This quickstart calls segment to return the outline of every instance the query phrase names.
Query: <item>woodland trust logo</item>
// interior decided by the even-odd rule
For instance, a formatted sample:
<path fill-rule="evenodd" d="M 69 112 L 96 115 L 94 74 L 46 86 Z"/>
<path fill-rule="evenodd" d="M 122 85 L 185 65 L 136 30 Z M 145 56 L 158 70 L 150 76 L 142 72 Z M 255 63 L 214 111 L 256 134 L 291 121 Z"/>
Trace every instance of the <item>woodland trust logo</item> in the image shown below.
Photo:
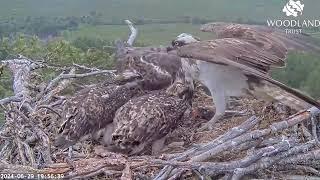
<path fill-rule="evenodd" d="M 311 19 L 313 20 L 307 19 L 300 19 L 302 18 L 297 19 L 295 19 L 302 15 L 303 15 L 303 11 L 305 10 L 305 5 L 302 0 L 289 0 L 284 6 L 282 10 L 282 12 L 288 17 L 292 19 L 272 19 L 274 20 L 268 19 L 267 22 L 268 26 L 280 28 L 285 29 L 286 33 L 289 34 L 298 34 L 303 33 L 303 29 L 308 28 L 312 28 L 316 27 L 316 28 L 320 27 L 320 20 L 318 19 Z"/>
<path fill-rule="evenodd" d="M 292 16 L 297 17 L 298 15 L 302 15 L 304 7 L 304 4 L 301 4 L 301 1 L 297 1 L 291 0 L 284 6 L 283 11 L 285 14 L 286 12 L 286 16 Z"/>

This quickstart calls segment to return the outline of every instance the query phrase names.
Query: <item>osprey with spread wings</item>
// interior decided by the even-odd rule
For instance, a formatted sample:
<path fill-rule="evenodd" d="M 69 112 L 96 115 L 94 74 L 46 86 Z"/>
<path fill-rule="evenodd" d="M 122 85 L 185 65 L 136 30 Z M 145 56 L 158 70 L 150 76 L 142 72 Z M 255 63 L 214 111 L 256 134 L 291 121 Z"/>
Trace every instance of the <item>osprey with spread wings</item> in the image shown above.
<path fill-rule="evenodd" d="M 273 79 L 269 75 L 269 70 L 273 67 L 283 67 L 289 50 L 312 51 L 320 52 L 320 49 L 312 38 L 305 35 L 293 35 L 287 34 L 280 30 L 262 26 L 221 23 L 211 23 L 202 26 L 201 30 L 207 32 L 215 32 L 217 39 L 204 41 L 199 41 L 188 34 L 181 34 L 171 43 L 176 49 L 177 55 L 184 59 L 184 58 L 196 60 L 199 68 L 199 78 L 209 89 L 213 97 L 216 108 L 216 114 L 206 126 L 208 128 L 212 128 L 212 125 L 224 115 L 227 105 L 227 101 L 230 96 L 240 96 L 249 94 L 268 101 L 272 101 L 276 100 L 297 110 L 308 108 L 312 106 L 320 107 L 320 103 L 308 96 Z"/>

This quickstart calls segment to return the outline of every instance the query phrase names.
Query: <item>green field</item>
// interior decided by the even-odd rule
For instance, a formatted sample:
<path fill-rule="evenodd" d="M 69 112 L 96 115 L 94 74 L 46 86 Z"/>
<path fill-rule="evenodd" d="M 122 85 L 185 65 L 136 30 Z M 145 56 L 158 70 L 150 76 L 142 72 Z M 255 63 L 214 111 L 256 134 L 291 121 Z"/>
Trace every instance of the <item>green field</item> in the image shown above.
<path fill-rule="evenodd" d="M 147 45 L 165 45 L 171 42 L 173 39 L 175 37 L 183 32 L 190 33 L 202 39 L 207 39 L 214 36 L 212 34 L 208 33 L 201 32 L 199 29 L 200 25 L 182 24 L 152 24 L 146 25 L 137 26 L 139 32 L 138 36 L 137 41 Z M 61 34 L 66 38 L 71 41 L 79 37 L 97 38 L 109 41 L 113 41 L 120 38 L 123 39 L 127 39 L 129 32 L 130 34 L 128 27 L 124 25 L 106 25 L 104 26 L 81 26 L 78 30 L 74 31 L 66 31 Z"/>
<path fill-rule="evenodd" d="M 82 16 L 87 15 L 93 11 L 99 12 L 107 20 L 117 19 L 148 18 L 171 19 L 184 16 L 194 16 L 216 20 L 230 21 L 239 19 L 257 21 L 261 22 L 269 18 L 283 17 L 282 8 L 287 1 L 283 0 L 205 0 L 119 0 L 0 0 L 0 18 L 35 16 L 49 16 L 53 17 L 74 16 Z M 305 5 L 305 9 L 303 18 L 308 17 L 319 17 L 318 9 L 320 6 L 320 0 L 304 0 Z"/>

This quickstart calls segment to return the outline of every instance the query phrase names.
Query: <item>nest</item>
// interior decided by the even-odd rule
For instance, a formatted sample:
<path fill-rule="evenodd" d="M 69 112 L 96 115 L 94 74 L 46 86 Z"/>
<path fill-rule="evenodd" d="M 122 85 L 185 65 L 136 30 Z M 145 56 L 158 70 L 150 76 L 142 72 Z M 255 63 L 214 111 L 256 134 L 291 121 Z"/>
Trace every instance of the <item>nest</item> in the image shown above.
<path fill-rule="evenodd" d="M 223 120 L 217 123 L 214 129 L 210 131 L 200 132 L 198 130 L 202 123 L 207 122 L 214 114 L 215 109 L 211 98 L 201 86 L 197 86 L 193 99 L 192 110 L 176 130 L 167 135 L 166 145 L 161 154 L 154 156 L 146 154 L 130 157 L 124 154 L 111 152 L 97 142 L 88 140 L 77 143 L 69 153 L 69 149 L 57 149 L 51 144 L 57 135 L 60 123 L 60 116 L 65 98 L 60 94 L 72 83 L 71 79 L 65 77 L 81 77 L 99 74 L 99 69 L 84 75 L 74 74 L 75 70 L 71 69 L 68 75 L 63 74 L 45 85 L 36 97 L 22 95 L 23 101 L 13 101 L 22 96 L 17 96 L 6 99 L 0 101 L 5 111 L 5 123 L 0 132 L 0 141 L 1 145 L 0 156 L 0 173 L 21 173 L 49 175 L 54 178 L 79 179 L 173 179 L 241 179 L 245 177 L 250 178 L 273 178 L 292 179 L 304 176 L 319 176 L 320 152 L 317 139 L 314 133 L 317 129 L 316 120 L 310 121 L 310 111 L 294 112 L 288 107 L 278 104 L 270 104 L 251 98 L 232 98 L 230 105 L 234 112 L 229 112 Z M 28 82 L 29 74 L 24 74 L 25 82 Z M 72 152 L 72 159 L 67 157 Z M 26 85 L 21 87 L 30 90 Z M 109 73 L 104 70 L 101 74 Z M 32 73 L 31 69 L 25 73 Z"/>

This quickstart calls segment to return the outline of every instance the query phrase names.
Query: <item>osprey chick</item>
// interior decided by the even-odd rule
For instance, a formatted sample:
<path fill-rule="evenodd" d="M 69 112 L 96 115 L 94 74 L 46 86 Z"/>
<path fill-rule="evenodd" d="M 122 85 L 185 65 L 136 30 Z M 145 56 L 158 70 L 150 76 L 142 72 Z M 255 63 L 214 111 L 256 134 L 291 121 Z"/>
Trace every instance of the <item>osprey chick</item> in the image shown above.
<path fill-rule="evenodd" d="M 164 90 L 154 91 L 149 94 L 132 99 L 117 111 L 114 120 L 115 131 L 112 135 L 112 139 L 119 148 L 129 150 L 131 155 L 140 153 L 151 145 L 153 154 L 157 154 L 161 149 L 163 145 L 165 136 L 178 126 L 185 112 L 190 106 L 188 100 L 179 98 L 178 96 L 172 95 Z M 181 86 L 169 89 L 178 89 L 183 88 L 181 84 L 175 84 L 172 86 Z"/>
<path fill-rule="evenodd" d="M 139 95 L 143 94 L 139 82 L 131 82 L 123 85 L 119 85 L 109 84 L 110 83 L 96 85 L 92 87 L 86 88 L 82 90 L 75 94 L 72 98 L 68 99 L 64 107 L 63 121 L 64 121 L 59 132 L 59 136 L 55 140 L 55 146 L 62 148 L 68 147 L 76 143 L 80 139 L 86 135 L 97 132 L 99 130 L 106 127 L 112 123 L 115 113 L 119 108 L 132 98 Z"/>
<path fill-rule="evenodd" d="M 193 79 L 195 78 L 197 71 L 197 67 L 195 63 L 186 59 L 185 61 L 178 56 L 175 51 L 168 52 L 166 48 L 155 48 L 149 47 L 141 48 L 123 47 L 118 50 L 117 57 L 117 72 L 121 74 L 128 74 L 138 76 L 141 78 L 143 88 L 147 90 L 158 90 L 163 89 L 168 87 L 175 82 L 179 82 L 188 86 L 191 94 L 193 90 Z"/>

